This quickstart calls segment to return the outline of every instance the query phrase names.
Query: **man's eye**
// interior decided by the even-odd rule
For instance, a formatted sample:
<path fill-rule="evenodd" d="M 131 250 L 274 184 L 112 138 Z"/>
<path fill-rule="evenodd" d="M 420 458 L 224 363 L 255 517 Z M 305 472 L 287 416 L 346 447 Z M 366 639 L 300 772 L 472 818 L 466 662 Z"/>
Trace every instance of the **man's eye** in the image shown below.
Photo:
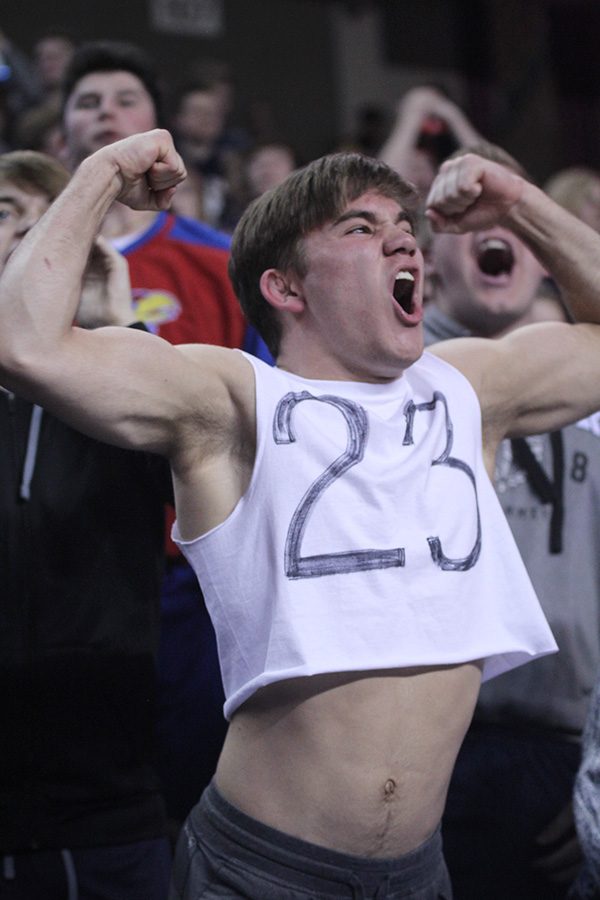
<path fill-rule="evenodd" d="M 371 230 L 370 226 L 363 224 L 354 226 L 348 230 L 347 234 L 356 234 L 354 233 L 362 234 L 360 233 L 370 234 Z"/>
<path fill-rule="evenodd" d="M 99 103 L 96 98 L 82 98 L 77 101 L 76 108 L 79 109 L 94 109 L 98 107 Z"/>
<path fill-rule="evenodd" d="M 5 221 L 9 219 L 14 213 L 13 210 L 7 209 L 0 209 L 0 221 Z"/>

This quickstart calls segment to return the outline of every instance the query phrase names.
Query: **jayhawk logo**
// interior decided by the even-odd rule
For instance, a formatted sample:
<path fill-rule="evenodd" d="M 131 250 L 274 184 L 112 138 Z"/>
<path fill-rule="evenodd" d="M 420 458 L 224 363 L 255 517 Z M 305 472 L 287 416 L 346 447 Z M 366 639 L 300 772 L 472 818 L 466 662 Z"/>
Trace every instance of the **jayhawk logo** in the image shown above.
<path fill-rule="evenodd" d="M 133 306 L 137 319 L 145 324 L 150 331 L 157 333 L 161 325 L 176 320 L 181 312 L 181 303 L 175 295 L 165 290 L 159 289 L 153 289 L 135 288 L 133 292 Z"/>

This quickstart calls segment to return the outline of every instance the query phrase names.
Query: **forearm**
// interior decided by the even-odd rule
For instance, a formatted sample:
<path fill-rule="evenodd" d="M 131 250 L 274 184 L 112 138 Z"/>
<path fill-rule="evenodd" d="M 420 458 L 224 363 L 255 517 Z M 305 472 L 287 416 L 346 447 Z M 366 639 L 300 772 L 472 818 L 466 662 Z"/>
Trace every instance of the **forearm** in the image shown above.
<path fill-rule="evenodd" d="M 473 126 L 461 110 L 453 105 L 447 104 L 453 108 L 444 117 L 460 148 L 466 148 L 473 147 L 482 141 L 482 137 Z"/>
<path fill-rule="evenodd" d="M 509 211 L 505 223 L 527 244 L 558 284 L 562 297 L 576 321 L 600 323 L 600 235 L 592 229 L 553 202 L 549 197 L 533 185 L 526 183 L 520 199 Z"/>
<path fill-rule="evenodd" d="M 419 130 L 422 120 L 422 115 L 410 112 L 399 115 L 391 133 L 381 149 L 378 155 L 381 160 L 401 174 L 406 166 L 410 155 L 416 146 Z"/>
<path fill-rule="evenodd" d="M 108 159 L 101 157 L 84 161 L 62 194 L 26 236 L 10 258 L 0 281 L 0 363 L 4 372 L 29 364 L 54 352 L 71 329 L 81 294 L 82 279 L 92 244 L 104 216 L 119 191 L 121 184 L 117 169 Z"/>

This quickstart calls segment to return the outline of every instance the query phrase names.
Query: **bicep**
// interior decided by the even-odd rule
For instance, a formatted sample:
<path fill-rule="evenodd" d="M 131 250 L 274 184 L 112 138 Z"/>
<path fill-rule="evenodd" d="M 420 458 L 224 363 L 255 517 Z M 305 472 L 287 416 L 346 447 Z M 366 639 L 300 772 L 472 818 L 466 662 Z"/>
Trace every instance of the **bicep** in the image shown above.
<path fill-rule="evenodd" d="M 133 329 L 106 327 L 91 331 L 75 328 L 69 332 L 59 355 L 35 366 L 18 390 L 72 426 L 97 439 L 132 449 L 142 449 L 170 456 L 178 434 L 187 417 L 202 415 L 204 405 L 218 401 L 220 384 L 210 368 L 199 365 L 179 348 L 154 335 Z M 202 390 L 194 390 L 194 383 L 202 382 Z"/>
<path fill-rule="evenodd" d="M 437 345 L 434 351 L 461 370 L 471 382 L 480 400 L 484 432 L 493 434 L 497 440 L 505 436 L 521 436 L 555 430 L 588 415 L 600 408 L 600 326 L 548 322 L 523 327 L 498 340 L 464 339 L 448 342 L 448 353 L 445 345 Z"/>

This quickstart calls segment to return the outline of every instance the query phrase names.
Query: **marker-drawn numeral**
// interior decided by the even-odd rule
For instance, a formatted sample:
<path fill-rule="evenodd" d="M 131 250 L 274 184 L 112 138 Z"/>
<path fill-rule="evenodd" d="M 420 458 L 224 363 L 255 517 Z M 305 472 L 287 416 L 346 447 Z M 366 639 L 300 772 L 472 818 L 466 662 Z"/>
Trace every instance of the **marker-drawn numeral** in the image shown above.
<path fill-rule="evenodd" d="M 299 403 L 309 400 L 330 404 L 341 412 L 346 422 L 348 437 L 346 450 L 331 463 L 309 487 L 292 516 L 285 544 L 285 570 L 288 577 L 294 579 L 405 566 L 405 548 L 382 550 L 369 549 L 327 553 L 303 557 L 300 552 L 303 538 L 314 507 L 328 487 L 363 458 L 368 436 L 368 419 L 364 408 L 351 400 L 331 395 L 316 397 L 304 391 L 297 393 L 291 392 L 284 396 L 277 406 L 273 426 L 273 436 L 276 444 L 288 444 L 297 441 L 292 425 L 292 412 Z M 437 390 L 430 401 L 417 404 L 410 400 L 405 409 L 406 427 L 402 446 L 412 446 L 416 413 L 434 410 L 439 402 L 444 406 L 446 442 L 442 452 L 431 462 L 431 466 L 444 466 L 463 473 L 471 484 L 475 501 L 476 535 L 475 541 L 468 555 L 461 558 L 446 557 L 439 535 L 427 537 L 432 561 L 444 571 L 465 571 L 475 566 L 481 551 L 482 537 L 476 480 L 473 471 L 466 462 L 450 455 L 453 443 L 453 426 L 445 396 Z"/>
<path fill-rule="evenodd" d="M 474 473 L 467 463 L 455 457 L 450 456 L 453 442 L 453 427 L 445 397 L 441 392 L 435 391 L 431 401 L 416 404 L 410 400 L 405 409 L 405 415 L 407 422 L 403 445 L 407 446 L 413 444 L 413 431 L 415 416 L 418 412 L 433 410 L 438 402 L 442 402 L 445 413 L 446 437 L 446 445 L 441 454 L 431 462 L 432 466 L 445 466 L 460 471 L 467 477 L 471 484 L 474 492 L 477 529 L 475 542 L 469 554 L 463 558 L 449 558 L 444 553 L 439 536 L 427 537 L 433 561 L 444 571 L 465 571 L 473 567 L 476 563 L 481 551 L 481 525 L 476 483 Z"/>
<path fill-rule="evenodd" d="M 290 392 L 282 398 L 277 407 L 273 425 L 273 434 L 276 444 L 288 444 L 296 441 L 296 436 L 292 427 L 292 412 L 299 403 L 309 400 L 329 404 L 341 412 L 347 425 L 348 439 L 345 451 L 330 464 L 310 486 L 298 505 L 292 517 L 288 531 L 285 548 L 285 574 L 291 579 L 305 578 L 336 574 L 342 574 L 403 566 L 405 562 L 405 551 L 401 548 L 385 550 L 366 549 L 327 553 L 303 557 L 300 552 L 303 537 L 311 514 L 316 504 L 329 486 L 362 459 L 368 435 L 368 422 L 365 410 L 359 405 L 348 399 L 327 395 L 315 397 L 306 391 L 296 393 Z"/>

